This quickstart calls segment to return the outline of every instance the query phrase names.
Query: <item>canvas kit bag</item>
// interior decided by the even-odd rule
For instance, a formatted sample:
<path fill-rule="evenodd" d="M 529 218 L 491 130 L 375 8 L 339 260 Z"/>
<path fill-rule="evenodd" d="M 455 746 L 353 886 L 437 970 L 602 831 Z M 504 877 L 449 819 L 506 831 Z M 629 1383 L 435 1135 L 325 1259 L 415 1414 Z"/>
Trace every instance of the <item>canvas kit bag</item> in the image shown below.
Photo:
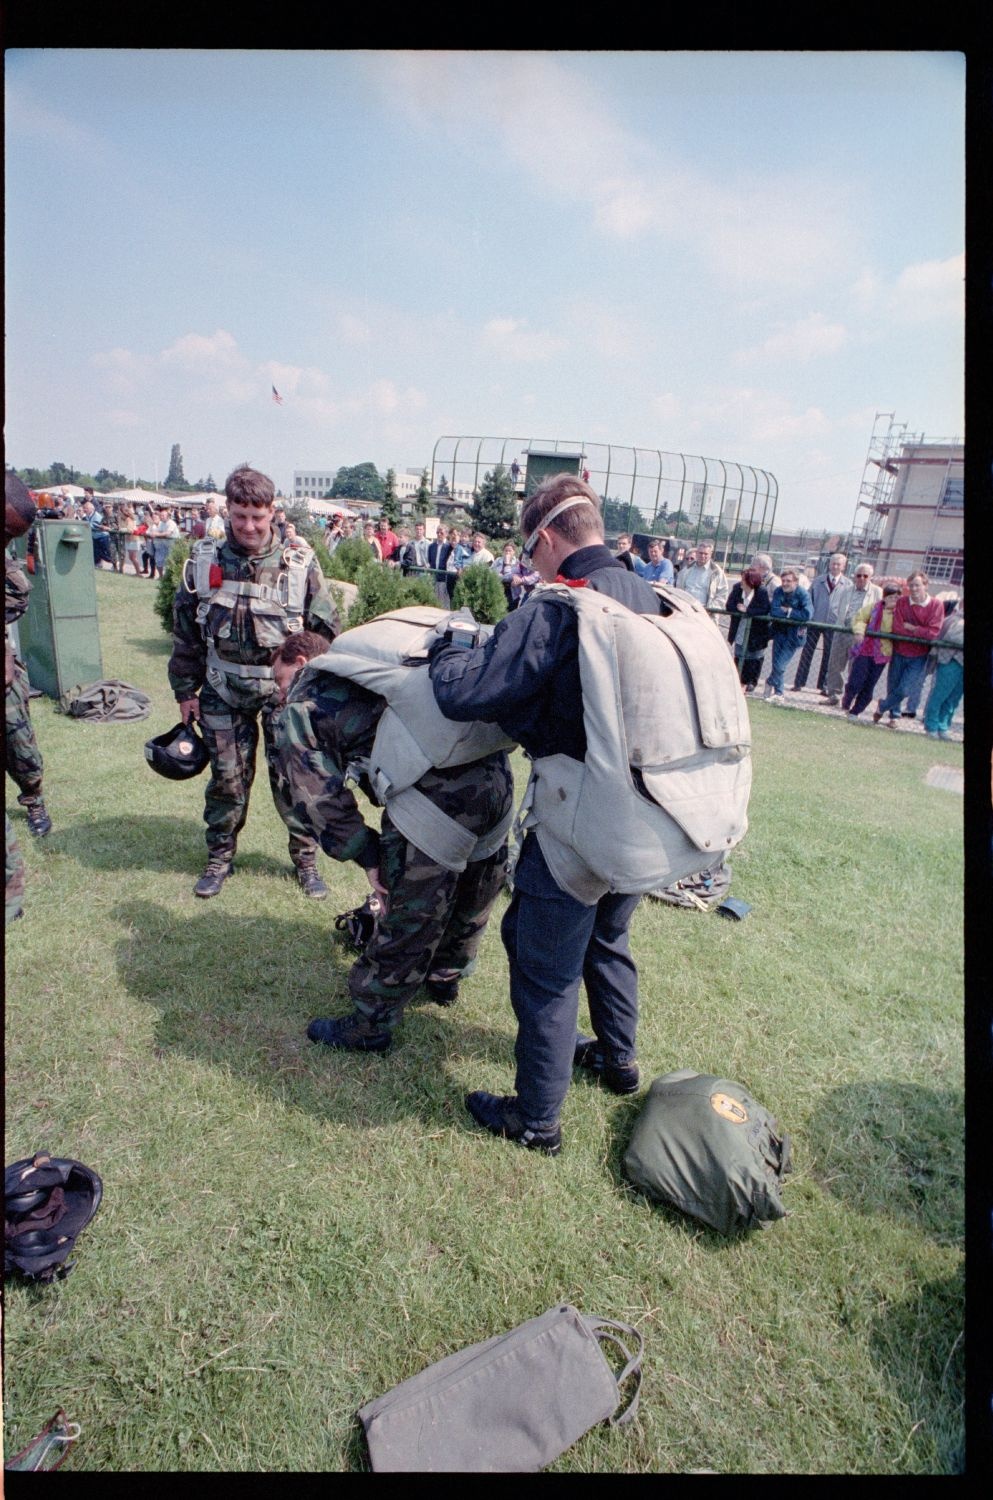
<path fill-rule="evenodd" d="M 151 699 L 144 692 L 121 680 L 105 680 L 84 685 L 76 684 L 61 695 L 56 710 L 70 716 L 98 723 L 131 721 L 146 719 L 151 711 Z"/>
<path fill-rule="evenodd" d="M 638 1407 L 643 1339 L 635 1328 L 615 1320 L 585 1317 L 572 1305 L 560 1304 L 514 1329 L 447 1356 L 361 1408 L 357 1414 L 365 1431 L 373 1472 L 535 1472 L 551 1462 L 593 1426 L 605 1420 L 618 1427 L 632 1421 Z M 626 1363 L 616 1376 L 600 1347 L 605 1340 L 619 1349 Z M 622 1415 L 617 1416 L 621 1388 L 632 1377 L 635 1388 Z M 638 1345 L 632 1356 L 626 1340 Z"/>
<path fill-rule="evenodd" d="M 790 1137 L 779 1129 L 776 1119 L 738 1083 L 684 1068 L 654 1080 L 622 1161 L 625 1176 L 649 1196 L 695 1217 L 726 1236 L 786 1216 L 781 1197 L 783 1178 L 792 1168 Z"/>

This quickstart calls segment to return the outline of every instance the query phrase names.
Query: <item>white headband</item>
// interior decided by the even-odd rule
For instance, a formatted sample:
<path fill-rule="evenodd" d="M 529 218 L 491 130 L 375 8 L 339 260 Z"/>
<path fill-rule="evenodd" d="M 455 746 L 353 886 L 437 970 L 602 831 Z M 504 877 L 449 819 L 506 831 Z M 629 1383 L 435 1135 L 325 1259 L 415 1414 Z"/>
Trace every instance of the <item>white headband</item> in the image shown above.
<path fill-rule="evenodd" d="M 534 530 L 526 540 L 521 552 L 530 559 L 533 548 L 536 544 L 540 531 L 546 528 L 553 519 L 566 510 L 580 504 L 593 504 L 586 496 L 575 496 L 567 499 L 554 506 L 541 520 Z"/>

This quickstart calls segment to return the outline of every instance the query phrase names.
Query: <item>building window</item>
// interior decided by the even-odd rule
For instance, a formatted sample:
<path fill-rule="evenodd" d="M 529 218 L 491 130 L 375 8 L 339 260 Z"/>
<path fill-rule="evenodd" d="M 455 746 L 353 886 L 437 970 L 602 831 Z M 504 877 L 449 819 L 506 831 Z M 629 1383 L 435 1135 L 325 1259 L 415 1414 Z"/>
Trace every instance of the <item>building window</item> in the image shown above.
<path fill-rule="evenodd" d="M 948 477 L 943 488 L 940 502 L 941 506 L 962 508 L 964 504 L 964 476 Z"/>
<path fill-rule="evenodd" d="M 924 569 L 932 583 L 949 583 L 955 586 L 961 586 L 963 582 L 964 566 L 962 551 L 936 549 L 927 552 L 924 563 Z"/>

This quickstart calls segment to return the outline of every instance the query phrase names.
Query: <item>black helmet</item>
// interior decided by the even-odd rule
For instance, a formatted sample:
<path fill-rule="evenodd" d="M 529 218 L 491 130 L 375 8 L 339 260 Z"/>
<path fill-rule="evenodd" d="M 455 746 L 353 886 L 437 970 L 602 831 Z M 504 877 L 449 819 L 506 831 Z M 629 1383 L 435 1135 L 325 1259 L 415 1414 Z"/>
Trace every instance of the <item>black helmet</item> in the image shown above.
<path fill-rule="evenodd" d="M 148 741 L 144 748 L 145 757 L 154 771 L 168 779 L 183 780 L 198 776 L 209 763 L 209 754 L 205 744 L 193 723 L 188 725 L 181 722 L 168 731 Z"/>
<path fill-rule="evenodd" d="M 5 1248 L 5 1274 L 17 1269 L 28 1280 L 45 1283 L 68 1276 L 74 1263 L 67 1261 L 77 1237 L 98 1210 L 102 1196 L 102 1183 L 98 1174 L 80 1162 L 39 1153 L 32 1158 L 24 1158 L 5 1168 L 4 1190 Z"/>

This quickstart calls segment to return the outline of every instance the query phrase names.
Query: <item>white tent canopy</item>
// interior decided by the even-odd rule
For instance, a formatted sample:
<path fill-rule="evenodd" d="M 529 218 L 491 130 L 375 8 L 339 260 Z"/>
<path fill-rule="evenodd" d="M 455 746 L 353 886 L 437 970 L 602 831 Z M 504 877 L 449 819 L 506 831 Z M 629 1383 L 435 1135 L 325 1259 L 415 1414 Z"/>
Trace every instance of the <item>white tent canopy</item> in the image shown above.
<path fill-rule="evenodd" d="M 84 497 L 85 491 L 83 487 L 72 484 L 64 484 L 60 485 L 53 485 L 37 486 L 31 493 L 38 494 L 57 495 L 67 499 L 78 499 Z"/>
<path fill-rule="evenodd" d="M 339 512 L 343 517 L 356 518 L 362 513 L 349 507 L 339 500 L 308 499 L 302 500 L 281 502 L 285 505 L 297 503 L 305 505 L 311 514 L 329 516 Z"/>
<path fill-rule="evenodd" d="M 141 488 L 132 488 L 106 492 L 93 498 L 108 501 L 128 502 L 134 504 L 161 506 L 168 507 L 175 502 L 158 492 L 148 491 Z"/>

